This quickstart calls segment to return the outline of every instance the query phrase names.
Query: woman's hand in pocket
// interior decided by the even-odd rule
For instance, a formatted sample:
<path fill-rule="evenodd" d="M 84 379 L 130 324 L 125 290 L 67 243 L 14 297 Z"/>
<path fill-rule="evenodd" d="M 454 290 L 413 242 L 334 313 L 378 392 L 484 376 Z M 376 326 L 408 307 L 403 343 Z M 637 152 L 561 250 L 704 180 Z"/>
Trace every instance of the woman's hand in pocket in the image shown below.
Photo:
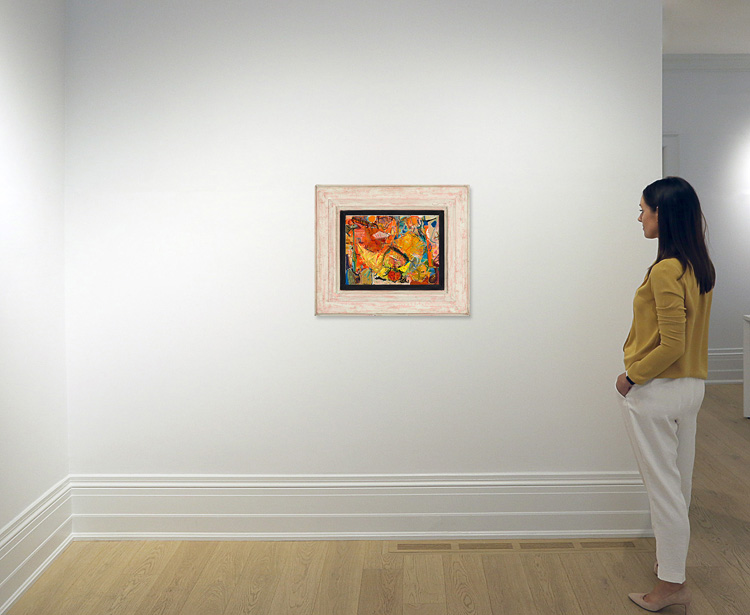
<path fill-rule="evenodd" d="M 621 373 L 618 377 L 616 381 L 616 388 L 622 397 L 626 397 L 633 385 L 627 380 L 626 373 Z"/>

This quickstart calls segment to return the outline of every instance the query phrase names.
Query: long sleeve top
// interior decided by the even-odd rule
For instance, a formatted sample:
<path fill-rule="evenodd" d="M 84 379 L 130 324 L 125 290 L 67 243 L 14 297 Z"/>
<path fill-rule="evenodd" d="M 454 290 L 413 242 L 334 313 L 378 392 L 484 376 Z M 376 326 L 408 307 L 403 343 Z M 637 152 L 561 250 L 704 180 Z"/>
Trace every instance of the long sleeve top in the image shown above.
<path fill-rule="evenodd" d="M 624 361 L 628 377 L 637 384 L 643 384 L 654 378 L 674 378 L 689 377 L 707 379 L 709 321 L 713 291 L 702 295 L 692 269 L 683 272 L 683 267 L 677 259 L 671 258 L 660 261 L 653 266 L 650 273 L 636 292 L 633 305 L 634 317 L 630 332 L 624 346 Z"/>

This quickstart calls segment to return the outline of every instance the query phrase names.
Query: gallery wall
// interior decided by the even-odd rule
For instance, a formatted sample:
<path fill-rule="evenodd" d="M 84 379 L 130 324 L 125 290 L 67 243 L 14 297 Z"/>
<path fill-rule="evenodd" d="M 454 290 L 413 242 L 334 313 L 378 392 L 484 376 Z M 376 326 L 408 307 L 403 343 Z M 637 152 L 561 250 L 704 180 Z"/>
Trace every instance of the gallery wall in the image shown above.
<path fill-rule="evenodd" d="M 66 199 L 67 323 L 71 469 L 72 475 L 367 476 L 635 472 L 613 387 L 630 321 L 632 295 L 656 252 L 636 221 L 640 190 L 660 174 L 661 112 L 661 7 L 651 0 L 582 2 L 454 1 L 283 2 L 70 0 L 67 15 Z M 468 184 L 471 188 L 471 317 L 314 317 L 314 188 L 316 184 Z"/>
<path fill-rule="evenodd" d="M 65 400 L 63 231 L 63 1 L 31 2 L 0 0 L 0 204 L 0 469 L 0 546 L 6 536 L 3 528 L 68 475 Z M 4 599 L 0 590 L 0 607 Z"/>
<path fill-rule="evenodd" d="M 717 269 L 717 283 L 714 294 L 709 345 L 711 349 L 710 362 L 716 380 L 742 380 L 743 315 L 750 313 L 750 285 L 747 273 L 750 269 L 750 127 L 750 55 L 705 55 L 701 56 L 672 56 L 664 59 L 664 132 L 671 137 L 679 167 L 678 172 L 692 182 L 699 194 L 708 223 L 711 254 Z"/>

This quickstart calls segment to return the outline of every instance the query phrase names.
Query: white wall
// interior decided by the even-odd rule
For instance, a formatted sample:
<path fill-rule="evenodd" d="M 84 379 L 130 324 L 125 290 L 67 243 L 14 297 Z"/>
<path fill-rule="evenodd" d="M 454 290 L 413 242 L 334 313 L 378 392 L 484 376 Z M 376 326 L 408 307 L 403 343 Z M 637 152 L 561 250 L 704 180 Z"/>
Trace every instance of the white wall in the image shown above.
<path fill-rule="evenodd" d="M 742 379 L 743 315 L 750 313 L 750 284 L 747 279 L 750 268 L 750 125 L 750 56 L 672 56 L 665 59 L 664 82 L 664 132 L 677 136 L 679 147 L 679 172 L 693 184 L 699 195 L 708 223 L 711 254 L 717 269 L 717 283 L 714 294 L 709 345 L 716 357 L 717 373 L 725 379 Z"/>
<path fill-rule="evenodd" d="M 70 0 L 68 14 L 66 259 L 72 474 L 361 475 L 635 471 L 613 391 L 635 290 L 657 247 L 643 239 L 636 220 L 640 190 L 660 172 L 661 108 L 661 5 L 651 0 L 594 2 L 448 1 L 283 2 Z M 471 185 L 471 318 L 401 318 L 314 317 L 314 188 L 315 184 L 467 184 Z"/>
<path fill-rule="evenodd" d="M 0 545 L 5 536 L 2 530 L 68 474 L 65 399 L 63 229 L 63 1 L 54 0 L 33 2 L 0 0 L 0 177 Z"/>

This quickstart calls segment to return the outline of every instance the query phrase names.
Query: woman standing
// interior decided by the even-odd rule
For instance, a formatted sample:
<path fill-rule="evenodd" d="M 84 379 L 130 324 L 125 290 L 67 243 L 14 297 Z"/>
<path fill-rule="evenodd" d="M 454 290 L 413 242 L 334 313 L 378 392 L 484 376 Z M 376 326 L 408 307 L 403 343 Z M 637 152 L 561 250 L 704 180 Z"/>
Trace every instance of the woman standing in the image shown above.
<path fill-rule="evenodd" d="M 615 387 L 623 397 L 626 427 L 649 498 L 652 524 L 656 540 L 657 563 L 654 568 L 659 580 L 648 594 L 629 594 L 631 600 L 648 611 L 657 611 L 674 604 L 684 605 L 687 613 L 692 595 L 685 583 L 685 568 L 690 536 L 688 513 L 690 503 L 697 414 L 702 403 L 707 372 L 709 317 L 716 274 L 705 244 L 705 222 L 696 193 L 686 180 L 669 176 L 647 186 L 642 195 L 640 220 L 646 239 L 658 238 L 657 257 L 635 295 L 633 324 L 624 347 L 625 372 L 618 377 Z"/>

